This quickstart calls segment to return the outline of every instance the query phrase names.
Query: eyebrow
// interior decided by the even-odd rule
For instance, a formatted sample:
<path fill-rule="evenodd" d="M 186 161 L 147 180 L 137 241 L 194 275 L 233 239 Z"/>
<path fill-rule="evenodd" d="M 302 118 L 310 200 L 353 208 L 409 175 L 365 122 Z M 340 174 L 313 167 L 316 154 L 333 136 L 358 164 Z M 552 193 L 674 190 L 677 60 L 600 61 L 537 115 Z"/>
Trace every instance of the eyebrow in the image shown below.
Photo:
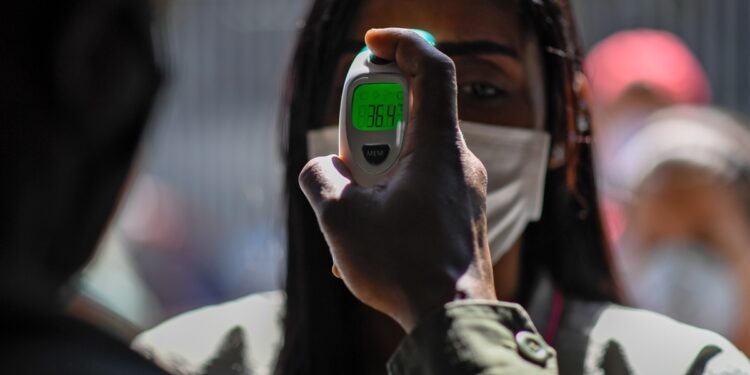
<path fill-rule="evenodd" d="M 489 41 L 481 40 L 476 41 L 454 42 L 447 42 L 437 43 L 436 47 L 442 52 L 449 56 L 480 55 L 487 55 L 498 54 L 518 59 L 520 56 L 517 50 L 507 45 Z"/>
<path fill-rule="evenodd" d="M 519 52 L 512 47 L 507 45 L 485 40 L 476 40 L 474 41 L 450 42 L 445 42 L 437 43 L 436 46 L 439 50 L 449 56 L 482 55 L 502 55 L 517 59 L 520 58 Z M 357 53 L 363 48 L 363 42 L 354 40 L 347 40 L 342 47 L 342 52 Z"/>

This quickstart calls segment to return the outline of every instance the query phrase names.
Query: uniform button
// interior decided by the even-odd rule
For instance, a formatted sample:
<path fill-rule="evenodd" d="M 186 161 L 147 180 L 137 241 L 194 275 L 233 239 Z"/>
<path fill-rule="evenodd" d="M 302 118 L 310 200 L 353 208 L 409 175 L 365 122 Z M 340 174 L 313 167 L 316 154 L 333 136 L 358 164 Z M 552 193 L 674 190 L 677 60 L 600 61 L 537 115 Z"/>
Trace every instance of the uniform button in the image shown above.
<path fill-rule="evenodd" d="M 525 358 L 540 365 L 545 365 L 547 360 L 551 354 L 543 340 L 539 335 L 528 331 L 522 331 L 516 334 L 515 338 L 518 348 L 519 353 Z"/>
<path fill-rule="evenodd" d="M 389 145 L 385 144 L 377 144 L 373 145 L 363 145 L 362 150 L 364 156 L 366 160 L 369 164 L 377 166 L 384 162 L 387 159 L 390 149 Z"/>

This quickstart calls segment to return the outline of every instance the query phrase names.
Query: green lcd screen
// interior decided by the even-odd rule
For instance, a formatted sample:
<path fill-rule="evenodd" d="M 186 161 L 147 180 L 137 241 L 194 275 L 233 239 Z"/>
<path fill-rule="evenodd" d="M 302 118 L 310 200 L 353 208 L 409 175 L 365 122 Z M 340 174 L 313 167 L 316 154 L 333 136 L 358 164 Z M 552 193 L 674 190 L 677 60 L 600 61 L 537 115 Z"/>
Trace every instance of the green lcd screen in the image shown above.
<path fill-rule="evenodd" d="M 354 91 L 352 101 L 352 120 L 354 128 L 363 131 L 382 131 L 395 129 L 400 125 L 403 120 L 403 113 L 404 91 L 403 86 L 398 83 L 371 83 L 359 85 Z"/>

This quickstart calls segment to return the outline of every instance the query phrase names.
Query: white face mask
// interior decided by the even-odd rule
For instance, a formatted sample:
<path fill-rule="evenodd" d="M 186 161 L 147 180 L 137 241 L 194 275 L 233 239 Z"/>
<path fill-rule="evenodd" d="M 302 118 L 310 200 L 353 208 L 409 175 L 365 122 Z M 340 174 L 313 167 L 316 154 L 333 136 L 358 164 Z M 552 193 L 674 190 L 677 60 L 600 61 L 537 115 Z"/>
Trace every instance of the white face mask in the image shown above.
<path fill-rule="evenodd" d="M 487 199 L 487 212 L 488 238 L 493 262 L 497 262 L 519 239 L 529 223 L 539 220 L 542 212 L 545 176 L 547 171 L 550 136 L 545 131 L 492 125 L 461 121 L 461 129 L 468 147 L 485 166 L 488 174 Z"/>
<path fill-rule="evenodd" d="M 699 243 L 685 240 L 666 242 L 650 250 L 648 256 L 641 258 L 635 256 L 627 249 L 622 249 L 623 274 L 626 287 L 636 306 L 663 314 L 688 324 L 707 329 L 728 337 L 736 327 L 739 312 L 738 285 L 727 263 L 716 255 L 715 251 Z"/>
<path fill-rule="evenodd" d="M 536 221 L 541 217 L 545 179 L 547 168 L 550 137 L 545 131 L 500 126 L 461 121 L 461 129 L 468 147 L 485 166 L 488 174 L 487 211 L 488 239 L 493 261 L 496 263 L 518 240 L 529 223 Z M 336 154 L 338 149 L 338 127 L 331 126 L 308 132 L 308 156 L 313 157 Z"/>

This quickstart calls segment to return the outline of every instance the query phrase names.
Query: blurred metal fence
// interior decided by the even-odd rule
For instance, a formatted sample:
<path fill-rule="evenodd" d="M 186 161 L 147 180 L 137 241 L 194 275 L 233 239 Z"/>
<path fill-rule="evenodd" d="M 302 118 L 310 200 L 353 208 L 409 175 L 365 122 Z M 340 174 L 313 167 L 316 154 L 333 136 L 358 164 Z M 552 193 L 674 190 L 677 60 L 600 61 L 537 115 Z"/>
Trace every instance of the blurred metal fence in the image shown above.
<path fill-rule="evenodd" d="M 603 38 L 619 30 L 644 27 L 668 30 L 683 38 L 705 67 L 712 85 L 714 100 L 716 104 L 750 115 L 750 77 L 747 73 L 750 63 L 750 45 L 747 40 L 750 35 L 750 1 L 744 0 L 573 0 L 578 23 L 583 35 L 585 45 L 589 47 Z"/>
<path fill-rule="evenodd" d="M 306 2 L 298 0 L 181 0 L 172 1 L 161 26 L 168 75 L 161 110 L 155 115 L 155 127 L 147 150 L 148 162 L 145 172 L 153 174 L 182 189 L 195 204 L 203 217 L 193 221 L 201 224 L 188 229 L 200 243 L 198 251 L 212 270 L 224 278 L 217 286 L 224 298 L 239 296 L 251 291 L 278 288 L 283 268 L 281 166 L 277 120 L 284 77 L 296 33 Z"/>
<path fill-rule="evenodd" d="M 153 295 L 157 303 L 148 303 L 134 313 L 112 305 L 114 310 L 143 326 L 185 310 L 212 303 L 221 302 L 255 292 L 280 288 L 283 276 L 285 251 L 282 169 L 278 121 L 284 78 L 300 20 L 307 4 L 305 0 L 181 0 L 165 2 L 158 15 L 155 31 L 158 54 L 165 69 L 165 81 L 144 143 L 140 170 L 121 216 L 103 245 L 104 254 L 117 254 L 116 248 L 128 248 L 127 254 L 137 265 L 135 275 L 120 261 L 103 262 L 95 284 L 103 285 L 114 279 L 134 280 L 100 292 L 95 296 L 109 305 L 124 298 L 124 291 L 140 288 L 126 304 L 134 305 L 146 295 Z M 111 255 L 105 259 L 119 259 Z"/>

